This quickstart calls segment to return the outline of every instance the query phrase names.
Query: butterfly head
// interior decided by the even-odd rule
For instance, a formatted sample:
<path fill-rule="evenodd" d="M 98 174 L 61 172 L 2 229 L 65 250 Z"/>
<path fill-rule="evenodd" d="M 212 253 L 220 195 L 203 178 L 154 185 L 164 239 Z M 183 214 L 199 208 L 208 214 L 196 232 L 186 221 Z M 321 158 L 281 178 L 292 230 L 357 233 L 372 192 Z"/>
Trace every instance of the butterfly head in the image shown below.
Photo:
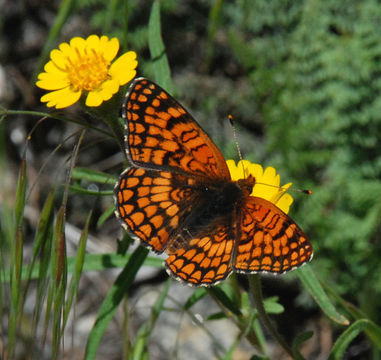
<path fill-rule="evenodd" d="M 247 178 L 241 179 L 240 179 L 237 181 L 238 185 L 242 191 L 244 195 L 244 196 L 248 196 L 252 193 L 254 185 L 255 185 L 255 178 L 253 175 L 249 174 Z"/>

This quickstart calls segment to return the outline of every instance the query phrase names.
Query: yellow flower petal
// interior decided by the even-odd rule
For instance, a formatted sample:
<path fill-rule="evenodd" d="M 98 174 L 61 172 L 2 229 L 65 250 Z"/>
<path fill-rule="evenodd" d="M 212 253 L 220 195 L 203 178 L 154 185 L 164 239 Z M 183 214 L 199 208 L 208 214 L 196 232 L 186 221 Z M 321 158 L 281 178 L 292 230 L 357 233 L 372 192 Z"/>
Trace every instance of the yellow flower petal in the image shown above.
<path fill-rule="evenodd" d="M 251 195 L 265 199 L 273 203 L 274 204 L 286 213 L 288 213 L 290 205 L 293 201 L 292 196 L 284 192 L 293 184 L 289 183 L 280 187 L 280 178 L 279 174 L 276 174 L 276 170 L 272 167 L 268 167 L 264 171 L 261 165 L 257 164 L 253 164 L 246 160 L 239 161 L 236 165 L 233 160 L 227 160 L 226 162 L 233 181 L 246 178 L 250 175 L 254 177 L 256 182 L 253 188 Z"/>
<path fill-rule="evenodd" d="M 63 71 L 56 66 L 53 61 L 49 61 L 44 67 L 44 71 L 47 73 L 54 73 L 58 75 L 61 74 L 62 77 L 62 74 L 66 74 L 67 73 Z"/>
<path fill-rule="evenodd" d="M 237 167 L 234 160 L 228 159 L 230 160 L 226 160 L 226 164 L 227 164 L 230 174 L 232 180 L 234 181 L 238 180 L 236 179 L 237 173 Z"/>
<path fill-rule="evenodd" d="M 44 73 L 40 73 L 38 77 L 39 79 L 41 74 L 48 74 L 54 76 L 56 76 L 62 78 L 67 77 L 67 72 L 60 69 L 52 62 L 54 61 L 49 61 L 44 67 L 45 72 Z"/>
<path fill-rule="evenodd" d="M 100 47 L 100 40 L 98 36 L 96 35 L 90 35 L 86 40 L 86 47 L 91 48 L 97 51 L 99 51 Z"/>
<path fill-rule="evenodd" d="M 290 207 L 293 202 L 293 199 L 291 195 L 287 193 L 286 193 L 276 202 L 276 206 L 281 209 L 281 210 L 287 214 L 289 211 Z"/>
<path fill-rule="evenodd" d="M 117 79 L 120 85 L 123 85 L 135 77 L 136 73 L 135 69 L 138 63 L 136 59 L 136 53 L 132 51 L 129 51 L 118 58 L 111 66 L 109 70 L 109 74 L 111 75 L 113 79 Z"/>
<path fill-rule="evenodd" d="M 117 38 L 113 38 L 109 40 L 107 36 L 102 36 L 100 41 L 103 52 L 104 57 L 108 60 L 111 61 L 115 58 L 119 50 L 119 42 Z"/>
<path fill-rule="evenodd" d="M 59 45 L 59 49 L 62 53 L 64 56 L 68 56 L 72 53 L 72 49 L 68 43 L 64 42 Z"/>
<path fill-rule="evenodd" d="M 84 50 L 86 46 L 86 40 L 82 38 L 78 37 L 75 37 L 70 40 L 70 49 L 71 51 L 75 50 L 75 49 L 79 51 L 79 53 L 83 54 Z"/>
<path fill-rule="evenodd" d="M 105 82 L 102 85 L 101 89 L 97 89 L 96 91 L 89 92 L 88 96 L 87 96 L 85 104 L 90 107 L 95 107 L 101 105 L 102 102 L 108 100 L 117 92 L 119 88 L 119 83 L 115 80 L 109 80 Z"/>
<path fill-rule="evenodd" d="M 262 181 L 265 182 L 271 182 L 271 184 L 278 186 L 279 186 L 280 182 L 280 178 L 279 173 L 277 176 L 275 168 L 271 167 L 267 167 L 264 172 L 263 174 Z"/>
<path fill-rule="evenodd" d="M 64 88 L 70 85 L 69 81 L 68 81 L 67 77 L 64 77 L 56 76 L 56 74 L 46 73 L 40 73 L 38 77 L 39 80 L 36 83 L 37 86 L 43 89 L 48 90 L 56 90 Z"/>
<path fill-rule="evenodd" d="M 277 204 L 280 199 L 286 194 L 287 189 L 288 189 L 291 187 L 292 183 L 289 183 L 284 185 L 279 188 L 279 191 L 274 192 L 274 193 L 270 199 L 270 201 L 276 204 Z"/>
<path fill-rule="evenodd" d="M 50 52 L 51 63 L 52 61 L 56 67 L 56 68 L 62 71 L 66 70 L 65 69 L 65 65 L 67 64 L 67 57 L 62 51 L 55 49 Z"/>
<path fill-rule="evenodd" d="M 247 164 L 245 166 L 246 172 L 248 171 L 248 173 L 246 175 L 247 178 L 248 174 L 252 174 L 256 179 L 258 182 L 258 179 L 262 179 L 263 175 L 263 167 L 259 164 L 253 164 L 246 160 L 247 162 Z"/>
<path fill-rule="evenodd" d="M 81 91 L 74 92 L 68 87 L 63 89 L 48 93 L 41 97 L 41 102 L 47 102 L 47 106 L 50 107 L 55 107 L 58 109 L 67 107 L 73 104 L 78 101 L 81 95 Z"/>

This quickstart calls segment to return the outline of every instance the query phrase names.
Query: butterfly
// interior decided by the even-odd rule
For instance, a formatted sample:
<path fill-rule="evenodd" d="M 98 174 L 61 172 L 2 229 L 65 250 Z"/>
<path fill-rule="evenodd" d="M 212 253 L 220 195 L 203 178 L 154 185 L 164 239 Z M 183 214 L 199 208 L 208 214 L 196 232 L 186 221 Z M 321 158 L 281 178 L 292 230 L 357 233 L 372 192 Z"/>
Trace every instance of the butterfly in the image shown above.
<path fill-rule="evenodd" d="M 165 262 L 167 272 L 175 278 L 190 285 L 210 286 L 224 280 L 233 271 L 244 273 L 268 272 L 278 274 L 294 269 L 312 259 L 312 246 L 304 233 L 292 219 L 272 203 L 264 199 L 250 195 L 255 184 L 255 178 L 251 175 L 237 181 L 232 181 L 226 162 L 222 154 L 208 135 L 185 109 L 161 87 L 146 78 L 137 78 L 131 84 L 122 107 L 126 130 L 125 140 L 127 156 L 132 165 L 121 174 L 115 188 L 116 215 L 130 236 L 157 253 L 165 252 L 168 256 Z"/>

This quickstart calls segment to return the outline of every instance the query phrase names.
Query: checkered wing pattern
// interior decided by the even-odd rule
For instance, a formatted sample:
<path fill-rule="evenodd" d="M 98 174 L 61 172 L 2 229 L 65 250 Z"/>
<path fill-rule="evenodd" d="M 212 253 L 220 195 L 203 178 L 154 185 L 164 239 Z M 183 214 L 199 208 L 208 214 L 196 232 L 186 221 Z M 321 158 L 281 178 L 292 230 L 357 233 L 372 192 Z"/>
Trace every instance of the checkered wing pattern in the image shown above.
<path fill-rule="evenodd" d="M 166 169 L 192 175 L 206 176 L 210 178 L 219 178 L 230 179 L 230 174 L 223 156 L 211 139 L 184 108 L 164 90 L 149 80 L 140 78 L 134 81 L 130 88 L 122 110 L 123 114 L 127 121 L 126 130 L 127 130 L 126 143 L 130 160 L 135 166 L 162 170 Z"/>
<path fill-rule="evenodd" d="M 231 272 L 230 260 L 234 243 L 234 236 L 230 225 L 229 216 L 210 224 L 198 237 L 193 237 L 191 232 L 186 229 L 180 235 L 180 245 L 169 251 L 169 256 L 166 260 L 167 271 L 174 277 L 189 284 L 194 285 L 210 286 L 225 279 Z"/>
<path fill-rule="evenodd" d="M 142 243 L 158 253 L 163 252 L 170 242 L 174 241 L 193 209 L 191 204 L 201 202 L 201 194 L 192 188 L 195 182 L 192 178 L 176 173 L 164 171 L 149 170 L 141 168 L 130 167 L 121 176 L 115 190 L 116 204 L 118 215 L 127 231 L 135 238 L 138 238 Z"/>
<path fill-rule="evenodd" d="M 283 273 L 298 267 L 312 258 L 312 246 L 306 236 L 296 223 L 286 214 L 270 202 L 261 198 L 251 196 L 246 198 L 244 204 L 240 207 L 237 222 L 239 224 L 237 237 L 237 241 L 234 254 L 233 265 L 235 271 L 247 273 L 264 272 Z"/>

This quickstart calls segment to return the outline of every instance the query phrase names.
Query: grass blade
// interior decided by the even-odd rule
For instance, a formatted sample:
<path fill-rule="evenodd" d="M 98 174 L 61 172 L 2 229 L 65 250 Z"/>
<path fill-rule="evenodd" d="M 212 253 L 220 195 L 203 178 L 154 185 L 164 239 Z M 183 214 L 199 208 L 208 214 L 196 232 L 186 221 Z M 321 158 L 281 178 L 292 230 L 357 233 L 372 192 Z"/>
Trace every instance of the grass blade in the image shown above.
<path fill-rule="evenodd" d="M 23 159 L 21 165 L 20 171 L 17 184 L 15 202 L 15 226 L 18 227 L 22 224 L 25 205 L 26 183 L 26 163 L 25 159 Z"/>
<path fill-rule="evenodd" d="M 114 268 L 122 268 L 133 254 L 128 254 L 124 255 L 111 253 L 107 254 L 85 254 L 85 261 L 83 267 L 83 272 L 92 271 L 97 271 Z M 42 274 L 46 273 L 46 270 L 49 266 L 51 254 L 52 250 L 48 250 L 51 248 L 52 236 L 51 226 L 48 230 L 48 234 L 46 237 L 47 244 L 45 244 L 41 250 L 41 256 L 42 262 L 36 262 L 35 266 L 31 270 L 29 266 L 24 266 L 22 270 L 22 278 L 23 280 L 28 278 L 33 279 L 37 279 L 41 280 L 47 277 Z M 157 257 L 149 256 L 144 261 L 144 265 L 146 266 L 163 267 L 163 260 Z M 68 269 L 68 273 L 74 274 L 77 259 L 76 256 L 67 258 Z M 4 275 L 3 283 L 10 282 L 10 273 L 8 270 Z M 45 264 L 47 260 L 49 264 Z M 45 246 L 46 250 L 43 250 Z M 29 276 L 29 272 L 32 274 Z"/>
<path fill-rule="evenodd" d="M 345 351 L 349 345 L 352 340 L 362 331 L 366 329 L 372 330 L 376 325 L 371 321 L 367 319 L 362 319 L 356 321 L 347 328 L 339 337 L 336 341 L 334 345 L 328 358 L 328 360 L 338 360 L 342 359 Z"/>
<path fill-rule="evenodd" d="M 85 360 L 95 359 L 96 352 L 102 337 L 118 306 L 134 280 L 136 273 L 142 265 L 148 253 L 147 249 L 140 246 L 134 252 L 111 288 L 102 304 L 96 321 L 93 328 L 90 333 L 86 347 Z"/>
<path fill-rule="evenodd" d="M 303 360 L 305 359 L 302 355 L 299 350 L 303 343 L 308 340 L 313 336 L 313 331 L 308 331 L 298 335 L 294 340 L 292 349 L 295 357 L 295 360 Z"/>
<path fill-rule="evenodd" d="M 87 168 L 77 167 L 73 169 L 72 175 L 72 179 L 75 180 L 86 180 L 90 182 L 94 182 L 103 184 L 107 184 L 108 183 L 114 185 L 117 180 L 117 177 L 101 172 L 89 169 Z"/>
<path fill-rule="evenodd" d="M 68 290 L 68 294 L 64 309 L 62 330 L 64 330 L 66 326 L 67 321 L 73 301 L 73 300 L 77 293 L 79 283 L 83 268 L 85 258 L 86 246 L 88 235 L 88 231 L 92 214 L 91 212 L 88 216 L 85 226 L 82 232 L 80 237 L 79 244 L 76 257 L 75 266 L 72 278 L 71 278 Z"/>
<path fill-rule="evenodd" d="M 63 334 L 62 320 L 64 304 L 65 304 L 65 297 L 67 281 L 67 273 L 66 250 L 66 246 L 65 235 L 66 234 L 62 233 L 58 245 L 57 267 L 56 278 L 52 280 L 55 281 L 54 291 L 53 296 L 53 310 L 52 339 L 52 344 L 53 360 L 59 357 L 61 339 Z"/>
<path fill-rule="evenodd" d="M 14 353 L 16 341 L 17 328 L 19 321 L 20 314 L 18 310 L 19 309 L 19 305 L 21 290 L 21 272 L 23 256 L 23 236 L 21 228 L 19 227 L 16 232 L 15 243 L 13 247 L 12 259 L 11 268 L 11 299 L 9 315 L 8 330 L 8 348 L 9 358 L 12 358 Z"/>
<path fill-rule="evenodd" d="M 207 295 L 207 292 L 205 288 L 198 288 L 200 289 L 196 289 L 183 306 L 184 310 L 188 310 L 196 303 Z"/>
<path fill-rule="evenodd" d="M 116 206 L 112 205 L 107 209 L 105 210 L 101 216 L 99 216 L 96 226 L 98 228 L 100 228 L 107 219 L 114 214 L 115 208 L 115 207 Z"/>
<path fill-rule="evenodd" d="M 338 312 L 326 294 L 322 287 L 320 283 L 313 272 L 311 267 L 307 265 L 297 270 L 297 274 L 299 278 L 312 296 L 321 308 L 326 314 L 330 319 L 342 325 L 349 325 L 349 320 L 344 316 Z"/>
<path fill-rule="evenodd" d="M 67 278 L 66 246 L 64 228 L 65 222 L 65 215 L 66 207 L 62 204 L 56 220 L 52 257 L 51 276 L 52 283 L 51 290 L 51 299 L 53 308 L 52 319 L 52 354 L 53 358 L 58 358 L 60 345 L 61 333 L 61 319 L 65 297 Z"/>
<path fill-rule="evenodd" d="M 170 93 L 174 92 L 173 91 L 173 85 L 171 80 L 169 63 L 165 51 L 165 47 L 164 43 L 162 39 L 161 31 L 160 8 L 160 2 L 157 0 L 155 0 L 152 6 L 148 27 L 148 43 L 154 70 L 155 80 L 165 89 Z"/>
<path fill-rule="evenodd" d="M 138 332 L 137 336 L 137 340 L 133 350 L 132 357 L 134 359 L 144 359 L 147 353 L 147 348 L 149 336 L 153 330 L 160 313 L 161 313 L 164 303 L 166 297 L 171 283 L 171 279 L 168 279 L 165 284 L 162 291 L 155 304 L 152 308 L 150 318 L 144 325 L 142 325 Z"/>
<path fill-rule="evenodd" d="M 52 190 L 48 195 L 42 210 L 34 241 L 32 253 L 32 257 L 30 265 L 24 269 L 21 274 L 21 278 L 26 280 L 21 301 L 21 306 L 23 307 L 32 277 L 33 277 L 33 272 L 35 269 L 36 275 L 38 269 L 35 267 L 38 254 L 41 253 L 45 243 L 48 237 L 48 228 L 52 218 L 52 212 L 54 196 L 54 191 Z M 38 278 L 39 281 L 44 279 L 46 277 Z M 22 311 L 22 307 L 20 310 Z"/>
<path fill-rule="evenodd" d="M 237 316 L 241 316 L 242 315 L 240 309 L 231 300 L 220 287 L 212 287 L 207 289 L 207 291 L 213 298 L 219 302 L 226 308 L 230 311 Z"/>

